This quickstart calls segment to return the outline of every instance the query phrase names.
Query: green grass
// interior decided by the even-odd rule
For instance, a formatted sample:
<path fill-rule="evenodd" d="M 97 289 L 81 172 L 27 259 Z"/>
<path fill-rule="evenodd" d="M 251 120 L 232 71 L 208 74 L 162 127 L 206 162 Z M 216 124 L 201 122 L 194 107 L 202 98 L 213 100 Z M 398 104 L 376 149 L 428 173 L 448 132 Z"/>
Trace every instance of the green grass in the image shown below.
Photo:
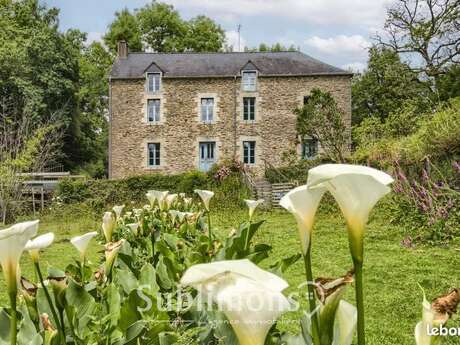
<path fill-rule="evenodd" d="M 422 294 L 417 284 L 421 284 L 425 290 L 429 299 L 445 292 L 451 287 L 460 287 L 460 276 L 458 272 L 460 265 L 460 247 L 457 242 L 446 248 L 418 246 L 414 250 L 401 247 L 400 242 L 405 232 L 400 228 L 389 225 L 383 220 L 374 219 L 369 224 L 365 242 L 365 292 L 367 345 L 377 345 L 414 344 L 413 333 L 414 326 L 421 316 L 421 306 Z M 327 276 L 332 277 L 344 274 L 351 266 L 351 262 L 343 219 L 339 216 L 321 214 L 318 219 L 313 238 L 313 270 L 315 276 Z M 45 217 L 41 222 L 40 233 L 55 231 L 58 241 L 42 255 L 43 268 L 50 264 L 62 269 L 78 255 L 68 241 L 71 236 L 99 229 L 101 223 L 91 217 L 75 213 L 56 218 Z M 279 211 L 260 214 L 256 218 L 267 220 L 258 233 L 256 241 L 273 245 L 273 254 L 262 265 L 266 266 L 280 258 L 292 255 L 300 251 L 295 222 L 290 214 Z M 213 221 L 218 232 L 222 237 L 229 233 L 232 226 L 236 226 L 240 220 L 246 217 L 246 211 L 214 214 Z M 297 291 L 297 286 L 304 281 L 303 265 L 300 261 L 289 269 L 285 277 L 291 286 L 286 292 L 303 295 L 306 291 Z M 280 329 L 293 330 L 297 327 L 288 321 L 296 318 L 298 314 L 289 312 L 279 321 Z M 33 272 L 29 258 L 25 254 L 22 264 L 23 275 L 33 279 Z M 99 249 L 95 240 L 91 252 L 91 260 L 96 263 Z M 0 305 L 6 305 L 3 283 L 0 277 Z M 460 344 L 460 338 L 446 337 L 444 344 Z M 351 287 L 345 296 L 348 301 L 354 304 L 354 292 Z M 460 327 L 460 321 L 454 320 L 450 325 Z"/>

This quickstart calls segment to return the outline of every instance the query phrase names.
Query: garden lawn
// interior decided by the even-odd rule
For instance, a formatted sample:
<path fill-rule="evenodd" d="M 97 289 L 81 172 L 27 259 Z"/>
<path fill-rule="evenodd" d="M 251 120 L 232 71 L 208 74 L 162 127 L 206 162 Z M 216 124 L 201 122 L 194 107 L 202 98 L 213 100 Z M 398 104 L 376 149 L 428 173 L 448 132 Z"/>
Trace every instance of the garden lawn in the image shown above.
<path fill-rule="evenodd" d="M 422 305 L 422 293 L 417 284 L 423 286 L 429 300 L 455 286 L 460 287 L 460 244 L 454 243 L 446 248 L 418 246 L 414 249 L 407 249 L 399 244 L 404 235 L 402 229 L 386 224 L 384 220 L 374 219 L 369 225 L 365 242 L 365 292 L 367 345 L 411 345 L 415 343 L 413 336 L 415 325 L 421 317 Z M 313 270 L 315 276 L 332 277 L 342 275 L 351 267 L 351 262 L 343 219 L 335 215 L 322 214 L 318 218 L 313 239 Z M 49 264 L 62 269 L 78 254 L 68 241 L 70 237 L 89 231 L 98 230 L 101 221 L 75 214 L 57 219 L 45 217 L 40 225 L 40 234 L 51 230 L 57 234 L 57 242 L 42 255 L 42 264 L 44 268 Z M 268 213 L 259 213 L 256 218 L 267 220 L 254 240 L 274 246 L 272 254 L 261 266 L 267 267 L 280 258 L 291 256 L 300 250 L 295 222 L 292 216 L 282 211 L 275 211 Z M 219 212 L 213 215 L 213 225 L 221 236 L 226 236 L 232 227 L 247 216 L 245 211 L 235 212 Z M 304 288 L 300 291 L 296 287 L 304 281 L 303 264 L 300 260 L 287 271 L 285 276 L 291 287 L 285 292 L 305 296 Z M 289 320 L 296 320 L 301 312 L 286 313 L 279 323 L 279 328 L 286 330 L 296 330 L 299 325 Z M 33 279 L 34 275 L 29 258 L 24 254 L 22 265 L 23 275 Z M 94 240 L 91 249 L 91 261 L 96 262 L 101 248 Z M 3 278 L 0 278 L 0 305 L 5 305 L 7 301 L 4 291 Z M 460 337 L 446 337 L 444 344 L 460 344 Z M 349 288 L 345 298 L 354 304 L 354 290 Z M 460 327 L 459 320 L 452 320 L 450 325 Z"/>

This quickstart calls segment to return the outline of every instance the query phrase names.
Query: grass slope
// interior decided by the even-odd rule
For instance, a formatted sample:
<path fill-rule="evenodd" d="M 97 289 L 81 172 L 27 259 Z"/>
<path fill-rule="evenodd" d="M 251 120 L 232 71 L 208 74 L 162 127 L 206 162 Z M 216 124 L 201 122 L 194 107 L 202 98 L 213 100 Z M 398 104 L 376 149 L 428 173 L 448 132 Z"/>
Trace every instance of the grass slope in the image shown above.
<path fill-rule="evenodd" d="M 421 305 L 422 295 L 417 283 L 422 285 L 430 299 L 454 286 L 460 287 L 460 276 L 457 271 L 460 266 L 460 254 L 458 245 L 454 244 L 448 248 L 424 247 L 420 246 L 415 249 L 404 248 L 399 243 L 403 236 L 403 230 L 387 224 L 382 220 L 373 220 L 369 225 L 365 243 L 365 264 L 366 332 L 369 345 L 414 344 L 413 333 L 414 326 L 421 316 Z M 316 226 L 313 241 L 313 270 L 315 276 L 338 276 L 344 274 L 351 266 L 346 233 L 343 219 L 334 215 L 320 215 Z M 45 216 L 40 227 L 40 233 L 55 231 L 58 241 L 42 255 L 42 264 L 44 268 L 49 264 L 63 269 L 77 254 L 67 239 L 78 234 L 99 229 L 101 221 L 75 214 L 76 215 L 52 219 Z M 264 263 L 264 267 L 280 258 L 290 256 L 300 251 L 295 222 L 289 214 L 278 211 L 259 215 L 259 219 L 267 219 L 256 238 L 257 242 L 267 243 L 273 246 L 273 253 Z M 221 236 L 228 234 L 232 226 L 236 226 L 239 219 L 246 217 L 246 211 L 215 214 L 213 222 Z M 299 291 L 296 287 L 304 281 L 303 265 L 300 261 L 289 269 L 285 277 L 292 286 L 286 291 L 303 297 L 306 291 Z M 295 319 L 299 315 L 294 312 L 285 315 L 279 323 L 281 329 L 296 330 L 297 324 L 289 321 Z M 33 278 L 33 272 L 29 258 L 24 254 L 22 265 L 23 275 Z M 96 263 L 100 247 L 94 241 L 91 250 L 91 260 Z M 0 305 L 5 305 L 7 300 L 4 291 L 3 278 L 0 278 Z M 444 344 L 460 344 L 460 338 L 446 337 Z M 354 303 L 354 292 L 351 287 L 345 296 L 348 301 Z M 451 322 L 451 326 L 460 326 L 460 322 L 456 321 Z"/>

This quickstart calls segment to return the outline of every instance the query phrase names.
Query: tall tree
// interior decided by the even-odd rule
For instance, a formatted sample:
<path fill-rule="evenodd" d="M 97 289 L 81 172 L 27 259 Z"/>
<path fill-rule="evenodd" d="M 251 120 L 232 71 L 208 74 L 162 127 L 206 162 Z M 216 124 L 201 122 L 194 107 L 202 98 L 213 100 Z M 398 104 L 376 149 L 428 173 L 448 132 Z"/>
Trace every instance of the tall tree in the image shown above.
<path fill-rule="evenodd" d="M 352 96 L 353 124 L 359 124 L 365 117 L 376 117 L 382 120 L 388 117 L 390 113 L 399 110 L 408 100 L 413 100 L 422 106 L 429 102 L 431 93 L 429 86 L 425 83 L 420 81 L 416 72 L 412 71 L 409 65 L 401 61 L 399 55 L 393 50 L 389 48 L 379 47 L 374 46 L 369 49 L 369 57 L 367 70 L 362 74 L 355 77 L 352 86 Z"/>
<path fill-rule="evenodd" d="M 139 10 L 137 16 L 139 21 L 143 39 L 145 41 L 149 48 L 156 52 L 180 52 L 185 50 L 186 48 L 184 40 L 187 33 L 187 26 L 173 6 L 168 4 L 160 3 L 154 1 Z"/>
<path fill-rule="evenodd" d="M 378 42 L 385 47 L 389 47 L 398 53 L 414 55 L 423 62 L 414 70 L 425 73 L 429 77 L 436 79 L 446 71 L 445 67 L 451 63 L 460 63 L 460 1 L 456 0 L 397 0 L 394 6 L 389 8 L 385 26 L 386 35 L 377 37 Z"/>
<path fill-rule="evenodd" d="M 191 20 L 186 23 L 187 27 L 186 35 L 184 39 L 186 43 L 184 45 L 186 49 L 196 52 L 215 52 L 220 50 L 225 42 L 225 33 L 223 29 L 212 20 L 205 16 L 201 15 L 191 19 Z"/>
<path fill-rule="evenodd" d="M 133 14 L 126 8 L 119 12 L 115 12 L 115 19 L 109 26 L 108 31 L 104 37 L 105 44 L 109 47 L 112 52 L 116 52 L 117 48 L 117 42 L 121 40 L 125 40 L 128 44 L 131 51 L 141 51 L 143 48 L 141 37 L 141 33 L 137 16 Z"/>
<path fill-rule="evenodd" d="M 78 93 L 80 106 L 81 130 L 82 145 L 81 149 L 83 156 L 88 157 L 82 163 L 83 170 L 92 176 L 97 177 L 104 177 L 107 169 L 107 142 L 108 138 L 107 134 L 108 110 L 108 81 L 110 70 L 113 60 L 112 55 L 103 47 L 101 43 L 96 42 L 82 49 L 82 53 L 80 59 L 80 88 Z"/>
<path fill-rule="evenodd" d="M 78 104 L 76 94 L 78 86 L 78 62 L 79 52 L 84 36 L 80 32 L 72 30 L 65 33 L 58 32 L 58 10 L 54 8 L 49 9 L 39 4 L 38 0 L 5 0 L 0 3 L 0 97 L 2 101 L 8 108 L 3 111 L 11 117 L 26 115 L 35 121 L 40 122 L 49 120 L 53 114 L 57 114 L 55 120 L 61 122 L 64 127 L 64 151 L 68 165 L 72 165 L 78 145 L 78 136 L 74 135 L 78 130 Z"/>
<path fill-rule="evenodd" d="M 348 151 L 349 135 L 349 131 L 346 126 L 344 112 L 339 107 L 330 92 L 321 91 L 323 90 L 316 88 L 311 91 L 309 100 L 303 107 L 295 110 L 297 117 L 296 130 L 301 140 L 307 136 L 318 140 L 328 159 L 339 162 L 344 162 Z"/>

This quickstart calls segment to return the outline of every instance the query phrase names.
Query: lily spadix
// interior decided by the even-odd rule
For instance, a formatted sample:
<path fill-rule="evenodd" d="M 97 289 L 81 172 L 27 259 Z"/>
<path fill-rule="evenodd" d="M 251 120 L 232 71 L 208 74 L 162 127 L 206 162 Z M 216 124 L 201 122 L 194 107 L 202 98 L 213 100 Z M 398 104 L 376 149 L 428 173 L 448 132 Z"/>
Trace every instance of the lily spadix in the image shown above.
<path fill-rule="evenodd" d="M 342 345 L 351 345 L 357 322 L 357 308 L 342 299 L 347 286 L 353 282 L 353 274 L 351 270 L 344 276 L 336 279 L 330 278 L 319 278 L 315 280 L 315 286 L 316 294 L 320 302 L 320 310 L 319 317 L 320 331 L 319 335 L 321 344 Z"/>
<path fill-rule="evenodd" d="M 42 250 L 50 246 L 53 242 L 55 237 L 54 233 L 50 232 L 50 233 L 45 234 L 28 241 L 25 248 L 29 253 L 32 260 L 35 263 L 39 261 L 39 256 L 40 250 Z"/>
<path fill-rule="evenodd" d="M 181 280 L 182 285 L 195 287 L 206 299 L 213 301 L 229 320 L 241 345 L 263 345 L 270 329 L 279 316 L 290 309 L 290 303 L 282 292 L 288 285 L 284 280 L 273 274 L 263 270 L 245 258 L 244 260 L 221 261 L 207 264 L 200 264 L 193 266 L 187 270 Z"/>
<path fill-rule="evenodd" d="M 452 316 L 455 313 L 460 300 L 460 295 L 458 289 L 452 289 L 449 293 L 437 298 L 431 303 L 428 302 L 425 295 L 423 297 L 423 304 L 422 320 L 415 326 L 415 337 L 417 345 L 435 345 L 440 344 L 441 340 L 439 333 L 439 328 L 445 325 L 446 323 Z"/>
<path fill-rule="evenodd" d="M 249 220 L 251 221 L 255 211 L 258 206 L 264 203 L 264 200 L 262 199 L 258 199 L 260 200 L 244 200 L 248 208 L 249 212 Z"/>
<path fill-rule="evenodd" d="M 90 232 L 80 236 L 75 237 L 70 240 L 70 241 L 79 252 L 82 259 L 84 260 L 90 242 L 96 235 L 97 237 L 97 232 Z"/>

